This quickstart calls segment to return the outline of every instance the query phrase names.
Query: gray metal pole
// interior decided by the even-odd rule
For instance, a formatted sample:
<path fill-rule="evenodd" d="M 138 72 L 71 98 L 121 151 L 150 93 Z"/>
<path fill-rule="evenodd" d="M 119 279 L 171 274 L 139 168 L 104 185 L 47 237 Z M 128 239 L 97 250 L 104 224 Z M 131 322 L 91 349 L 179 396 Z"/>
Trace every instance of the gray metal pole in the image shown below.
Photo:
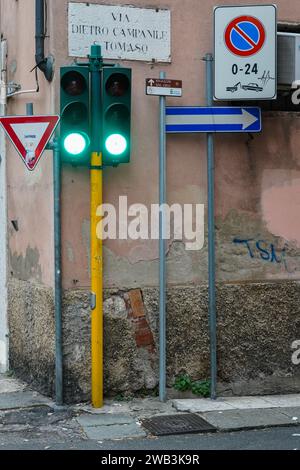
<path fill-rule="evenodd" d="M 215 262 L 215 214 L 214 205 L 215 201 L 214 186 L 214 133 L 207 133 L 207 171 L 208 193 L 208 258 L 209 280 L 209 319 L 210 341 L 210 358 L 211 380 L 211 399 L 216 400 L 217 370 L 217 354 L 216 350 L 217 346 L 216 329 L 216 298 L 215 273 L 216 269 Z M 207 106 L 213 106 L 213 55 L 208 53 L 205 57 L 206 65 L 206 98 Z"/>
<path fill-rule="evenodd" d="M 54 236 L 55 258 L 55 335 L 56 357 L 55 381 L 56 401 L 57 405 L 63 405 L 63 357 L 62 334 L 62 285 L 61 262 L 61 167 L 59 142 L 55 139 L 52 146 L 53 152 L 53 173 L 54 195 Z"/>
<path fill-rule="evenodd" d="M 99 135 L 99 122 L 101 122 L 101 115 L 102 111 L 101 106 L 101 78 L 100 71 L 102 67 L 103 62 L 101 52 L 101 46 L 96 44 L 91 46 L 90 59 L 91 80 L 92 94 L 93 98 L 91 104 L 91 110 L 93 118 L 92 121 L 92 152 L 96 152 L 100 153 L 103 149 L 101 147 L 101 139 Z"/>
<path fill-rule="evenodd" d="M 166 400 L 166 257 L 165 224 L 165 216 L 164 205 L 166 202 L 166 119 L 165 115 L 166 99 L 163 95 L 160 98 L 160 115 L 159 130 L 160 134 L 159 147 L 159 202 L 160 206 L 159 217 L 159 397 L 160 401 L 165 402 Z M 165 72 L 160 72 L 160 78 L 164 79 L 166 76 Z"/>
<path fill-rule="evenodd" d="M 26 103 L 26 114 L 27 116 L 31 115 L 32 117 L 33 113 L 33 103 Z"/>

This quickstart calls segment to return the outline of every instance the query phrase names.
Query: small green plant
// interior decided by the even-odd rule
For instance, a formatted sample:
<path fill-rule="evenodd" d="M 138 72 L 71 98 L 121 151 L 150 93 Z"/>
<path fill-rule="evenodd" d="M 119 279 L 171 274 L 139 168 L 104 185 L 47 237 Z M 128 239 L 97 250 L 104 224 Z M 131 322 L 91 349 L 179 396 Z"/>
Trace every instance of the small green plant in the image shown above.
<path fill-rule="evenodd" d="M 210 381 L 208 380 L 200 380 L 192 383 L 192 389 L 191 387 L 192 393 L 194 393 L 196 395 L 201 396 L 205 398 L 209 397 L 210 393 Z"/>
<path fill-rule="evenodd" d="M 178 376 L 175 380 L 174 388 L 179 391 L 184 391 L 191 390 L 192 383 L 191 378 L 187 375 L 180 375 L 182 376 Z"/>
<path fill-rule="evenodd" d="M 123 393 L 119 393 L 115 396 L 115 400 L 119 402 L 127 401 L 126 400 L 126 398 Z"/>
<path fill-rule="evenodd" d="M 186 391 L 190 390 L 193 394 L 204 397 L 205 398 L 209 397 L 210 393 L 210 380 L 200 380 L 192 381 L 191 377 L 188 375 L 182 375 L 180 376 L 179 376 L 175 379 L 174 388 L 179 391 Z"/>
<path fill-rule="evenodd" d="M 119 392 L 115 395 L 113 396 L 114 400 L 118 402 L 129 402 L 133 400 L 135 396 L 127 392 L 123 393 L 124 392 Z"/>

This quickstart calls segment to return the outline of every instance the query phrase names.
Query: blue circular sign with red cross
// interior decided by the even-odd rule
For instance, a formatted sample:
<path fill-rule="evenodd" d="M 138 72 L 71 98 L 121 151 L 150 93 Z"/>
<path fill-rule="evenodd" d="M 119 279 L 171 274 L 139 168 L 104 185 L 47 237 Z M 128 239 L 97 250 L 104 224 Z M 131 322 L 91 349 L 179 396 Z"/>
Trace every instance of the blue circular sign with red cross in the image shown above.
<path fill-rule="evenodd" d="M 265 43 L 266 35 L 265 29 L 261 21 L 254 17 L 250 16 L 239 16 L 230 22 L 226 28 L 224 37 L 227 48 L 234 54 L 243 57 L 252 56 L 260 51 Z"/>

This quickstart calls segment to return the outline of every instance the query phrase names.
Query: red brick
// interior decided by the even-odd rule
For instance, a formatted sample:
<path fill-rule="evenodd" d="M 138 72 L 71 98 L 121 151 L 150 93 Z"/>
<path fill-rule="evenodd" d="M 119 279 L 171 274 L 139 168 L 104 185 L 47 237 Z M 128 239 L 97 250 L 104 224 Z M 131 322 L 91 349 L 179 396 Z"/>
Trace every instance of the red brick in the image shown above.
<path fill-rule="evenodd" d="M 140 317 L 134 321 L 135 331 L 135 337 L 136 343 L 138 347 L 153 346 L 154 344 L 154 340 L 152 332 L 147 321 L 146 317 Z"/>
<path fill-rule="evenodd" d="M 135 327 L 137 330 L 144 329 L 149 329 L 149 326 L 146 317 L 140 317 L 140 318 L 133 320 Z"/>
<path fill-rule="evenodd" d="M 135 337 L 136 343 L 138 347 L 143 347 L 153 345 L 154 341 L 153 335 L 150 329 L 144 329 L 136 331 Z"/>
<path fill-rule="evenodd" d="M 145 310 L 143 302 L 142 295 L 140 289 L 135 289 L 128 292 L 132 313 L 132 317 L 135 318 L 145 317 Z"/>

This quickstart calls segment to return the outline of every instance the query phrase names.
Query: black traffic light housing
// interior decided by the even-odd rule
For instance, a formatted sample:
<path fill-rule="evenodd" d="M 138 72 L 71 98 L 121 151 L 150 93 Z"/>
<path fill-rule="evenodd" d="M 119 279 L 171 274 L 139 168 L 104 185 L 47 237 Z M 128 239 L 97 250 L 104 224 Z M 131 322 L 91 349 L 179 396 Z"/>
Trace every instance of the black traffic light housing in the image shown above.
<path fill-rule="evenodd" d="M 60 72 L 60 108 L 61 118 L 60 123 L 61 145 L 62 160 L 67 163 L 78 166 L 89 165 L 90 161 L 90 133 L 91 127 L 90 104 L 90 80 L 89 67 L 75 66 L 61 67 Z"/>
<path fill-rule="evenodd" d="M 102 76 L 102 134 L 101 138 L 102 142 L 103 166 L 116 166 L 121 163 L 127 163 L 130 161 L 131 139 L 131 68 L 116 67 L 103 67 Z"/>

